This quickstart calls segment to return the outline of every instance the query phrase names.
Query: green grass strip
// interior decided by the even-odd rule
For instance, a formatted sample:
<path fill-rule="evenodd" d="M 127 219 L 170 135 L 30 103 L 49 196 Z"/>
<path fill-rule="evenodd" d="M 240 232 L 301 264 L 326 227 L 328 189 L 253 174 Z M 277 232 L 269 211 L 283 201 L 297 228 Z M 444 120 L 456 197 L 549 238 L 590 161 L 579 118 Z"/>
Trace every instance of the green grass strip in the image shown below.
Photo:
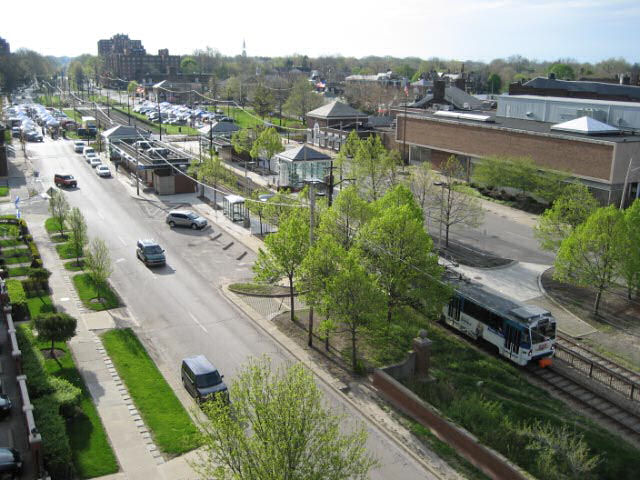
<path fill-rule="evenodd" d="M 9 187 L 4 186 L 0 186 L 0 197 L 8 196 L 9 194 Z"/>
<path fill-rule="evenodd" d="M 29 267 L 24 266 L 22 267 L 9 268 L 8 271 L 9 277 L 25 276 L 28 275 Z"/>
<path fill-rule="evenodd" d="M 50 234 L 55 233 L 59 233 L 60 231 L 60 224 L 57 219 L 51 217 L 45 220 L 45 227 L 46 231 Z"/>
<path fill-rule="evenodd" d="M 72 242 L 67 242 L 56 245 L 56 250 L 61 259 L 75 259 L 76 255 L 71 243 Z"/>
<path fill-rule="evenodd" d="M 172 455 L 178 455 L 194 449 L 200 445 L 198 432 L 191 419 L 141 343 L 131 329 L 112 330 L 102 335 L 104 345 L 120 376 L 124 382 L 137 408 L 145 422 L 152 432 L 156 444 L 162 452 Z"/>
<path fill-rule="evenodd" d="M 40 313 L 49 313 L 54 311 L 55 309 L 52 303 L 51 297 L 48 295 L 41 295 L 43 296 L 33 297 L 27 299 L 27 305 L 31 319 L 34 319 L 40 315 Z"/>
<path fill-rule="evenodd" d="M 66 379 L 82 391 L 82 397 L 80 405 L 80 411 L 77 415 L 67 422 L 66 427 L 75 467 L 80 478 L 92 478 L 110 474 L 117 472 L 119 469 L 115 455 L 112 449 L 100 418 L 91 396 L 79 373 L 67 346 L 63 343 L 56 343 L 56 347 L 66 351 L 63 356 L 58 358 L 60 365 L 51 359 L 45 360 L 45 367 L 50 374 Z M 38 347 L 43 348 L 51 347 L 48 342 L 40 342 Z"/>
<path fill-rule="evenodd" d="M 119 301 L 117 296 L 114 291 L 107 286 L 102 289 L 98 292 L 90 278 L 88 273 L 84 273 L 73 276 L 73 282 L 77 292 L 84 306 L 95 311 L 100 311 L 118 307 L 119 305 Z M 90 300 L 98 298 L 99 293 L 102 299 L 104 299 L 100 302 L 93 302 Z"/>

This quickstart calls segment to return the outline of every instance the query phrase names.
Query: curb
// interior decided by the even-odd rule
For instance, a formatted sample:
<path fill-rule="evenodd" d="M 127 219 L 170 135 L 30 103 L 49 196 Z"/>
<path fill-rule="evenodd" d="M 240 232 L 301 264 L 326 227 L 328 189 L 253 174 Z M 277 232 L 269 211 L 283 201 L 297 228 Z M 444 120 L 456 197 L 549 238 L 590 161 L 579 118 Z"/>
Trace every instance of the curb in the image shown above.
<path fill-rule="evenodd" d="M 304 364 L 313 374 L 318 379 L 327 387 L 338 393 L 343 393 L 325 378 L 317 372 L 315 368 L 298 358 L 288 346 L 282 342 L 257 319 L 263 317 L 250 306 L 245 304 L 239 299 L 234 299 L 235 293 L 229 290 L 227 285 L 223 285 L 220 289 L 225 298 L 226 298 L 250 318 L 253 323 L 262 330 L 275 342 L 289 354 L 293 358 Z M 406 447 L 396 436 L 389 432 L 372 417 L 361 410 L 358 405 L 354 402 L 346 395 L 339 395 L 339 398 L 343 399 L 354 409 L 360 413 L 365 420 L 385 437 L 410 456 L 415 461 L 426 470 L 440 480 L 446 480 L 443 476 L 421 458 L 414 452 Z M 366 387 L 377 395 L 376 390 L 367 385 Z M 342 382 L 337 382 L 342 386 Z"/>
<path fill-rule="evenodd" d="M 543 295 L 546 298 L 550 301 L 556 306 L 561 309 L 567 314 L 572 317 L 590 326 L 590 324 L 577 316 L 570 311 L 551 296 L 544 288 L 542 282 L 542 278 L 543 274 L 550 270 L 552 267 L 551 265 L 550 267 L 543 271 L 538 274 L 537 281 L 540 291 Z M 575 336 L 573 335 L 569 335 L 570 337 L 575 338 L 581 338 L 598 332 L 598 330 L 592 327 L 593 332 L 587 333 L 580 335 Z"/>

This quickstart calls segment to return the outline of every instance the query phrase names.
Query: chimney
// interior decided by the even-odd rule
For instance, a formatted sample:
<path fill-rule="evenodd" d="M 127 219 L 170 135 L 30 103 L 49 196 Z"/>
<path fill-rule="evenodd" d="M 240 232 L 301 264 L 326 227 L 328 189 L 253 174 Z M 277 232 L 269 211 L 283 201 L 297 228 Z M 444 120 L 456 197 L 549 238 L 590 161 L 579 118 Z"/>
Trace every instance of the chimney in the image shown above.
<path fill-rule="evenodd" d="M 555 73 L 551 72 L 548 75 L 548 79 L 553 80 L 557 79 L 556 78 L 556 77 Z"/>
<path fill-rule="evenodd" d="M 444 101 L 445 91 L 445 81 L 443 80 L 436 80 L 434 81 L 433 90 L 433 100 L 435 103 Z"/>
<path fill-rule="evenodd" d="M 460 89 L 464 91 L 465 91 L 465 78 L 461 76 L 461 77 L 456 79 L 454 83 L 455 86 Z"/>
<path fill-rule="evenodd" d="M 629 75 L 625 73 L 620 75 L 620 84 L 623 85 L 630 85 L 631 83 L 631 79 Z"/>

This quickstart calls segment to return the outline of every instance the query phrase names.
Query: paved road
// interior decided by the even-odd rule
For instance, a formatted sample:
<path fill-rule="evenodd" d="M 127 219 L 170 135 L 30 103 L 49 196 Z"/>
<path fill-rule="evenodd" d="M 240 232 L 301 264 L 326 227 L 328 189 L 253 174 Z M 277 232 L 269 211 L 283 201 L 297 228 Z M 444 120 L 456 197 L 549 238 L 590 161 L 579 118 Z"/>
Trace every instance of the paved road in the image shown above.
<path fill-rule="evenodd" d="M 230 379 L 248 357 L 268 354 L 276 363 L 291 360 L 286 353 L 222 296 L 219 290 L 221 284 L 250 277 L 250 267 L 255 255 L 249 252 L 239 261 L 240 256 L 246 249 L 237 243 L 223 250 L 233 239 L 225 234 L 215 240 L 211 239 L 220 232 L 216 228 L 198 232 L 187 230 L 170 230 L 164 223 L 165 211 L 172 207 L 159 203 L 133 199 L 118 179 L 100 179 L 79 154 L 73 153 L 71 141 L 47 141 L 43 144 L 29 144 L 33 163 L 46 189 L 50 186 L 54 172 L 71 173 L 77 177 L 79 189 L 67 192 L 68 201 L 82 210 L 87 221 L 90 235 L 105 239 L 111 250 L 114 266 L 112 281 L 132 315 L 130 323 L 144 340 L 154 358 L 172 373 L 171 384 L 179 383 L 179 363 L 181 358 L 196 353 L 204 353 Z M 371 475 L 375 479 L 417 479 L 432 478 L 419 464 L 374 427 L 367 424 L 369 431 L 369 448 L 381 461 L 382 466 Z M 167 267 L 150 271 L 135 258 L 135 239 L 152 236 L 166 249 Z M 341 399 L 338 393 L 321 385 L 334 409 L 344 411 L 349 418 L 362 420 L 361 415 Z M 35 200 L 31 209 L 46 209 L 44 201 Z"/>

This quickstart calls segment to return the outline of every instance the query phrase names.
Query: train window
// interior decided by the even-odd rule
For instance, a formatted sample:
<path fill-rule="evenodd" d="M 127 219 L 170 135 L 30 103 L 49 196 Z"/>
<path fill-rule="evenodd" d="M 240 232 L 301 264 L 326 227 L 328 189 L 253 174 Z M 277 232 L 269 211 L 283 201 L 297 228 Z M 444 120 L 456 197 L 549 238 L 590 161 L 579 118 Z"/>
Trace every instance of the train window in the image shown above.
<path fill-rule="evenodd" d="M 463 304 L 463 313 L 464 313 L 478 320 L 496 330 L 502 330 L 503 321 L 500 316 L 466 298 Z"/>
<path fill-rule="evenodd" d="M 547 340 L 555 338 L 555 323 L 550 322 L 548 319 L 545 319 L 538 322 L 538 323 L 535 327 L 531 328 L 531 332 L 532 342 L 534 344 L 543 342 Z"/>

